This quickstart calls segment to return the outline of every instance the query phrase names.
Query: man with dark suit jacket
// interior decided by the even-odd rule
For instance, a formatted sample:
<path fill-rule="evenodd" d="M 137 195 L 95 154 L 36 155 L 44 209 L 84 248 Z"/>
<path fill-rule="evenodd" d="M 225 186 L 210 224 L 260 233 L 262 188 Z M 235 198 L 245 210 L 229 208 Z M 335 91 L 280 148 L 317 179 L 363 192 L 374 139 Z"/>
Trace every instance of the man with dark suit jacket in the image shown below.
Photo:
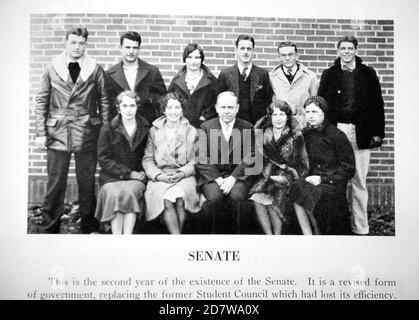
<path fill-rule="evenodd" d="M 248 35 L 239 35 L 235 43 L 235 49 L 237 60 L 237 64 L 221 71 L 218 80 L 219 92 L 228 91 L 233 91 L 238 98 L 240 107 L 238 117 L 254 124 L 267 112 L 267 108 L 271 102 L 273 93 L 270 82 L 268 72 L 252 63 L 254 52 L 255 42 L 254 38 Z"/>
<path fill-rule="evenodd" d="M 351 179 L 352 185 L 352 233 L 364 235 L 369 233 L 368 216 L 367 212 L 368 194 L 366 183 L 370 158 L 370 149 L 381 146 L 384 135 L 384 106 L 379 80 L 374 69 L 362 63 L 362 59 L 357 56 L 358 40 L 352 36 L 346 36 L 338 41 L 338 56 L 333 66 L 323 72 L 320 83 L 318 94 L 326 100 L 328 105 L 328 117 L 330 122 L 346 133 L 355 153 L 356 165 L 355 176 Z"/>
<path fill-rule="evenodd" d="M 201 124 L 199 132 L 200 137 L 200 158 L 197 165 L 198 174 L 198 186 L 202 191 L 206 199 L 203 209 L 212 224 L 211 228 L 212 233 L 240 233 L 246 231 L 249 223 L 250 213 L 250 207 L 247 196 L 251 176 L 246 174 L 247 161 L 252 156 L 253 146 L 253 127 L 251 123 L 235 117 L 239 110 L 237 99 L 233 92 L 226 91 L 219 94 L 217 98 L 216 109 L 218 116 Z M 206 149 L 205 157 L 201 154 Z"/>
<path fill-rule="evenodd" d="M 136 32 L 130 31 L 121 35 L 120 40 L 122 59 L 119 63 L 111 67 L 107 72 L 108 77 L 107 86 L 108 92 L 110 96 L 110 100 L 113 106 L 116 98 L 121 92 L 128 90 L 135 91 L 140 98 L 140 104 L 137 113 L 145 118 L 151 123 L 161 114 L 160 107 L 162 96 L 166 94 L 167 90 L 160 72 L 158 68 L 138 58 L 141 42 L 141 36 Z M 113 115 L 116 115 L 116 108 L 113 108 Z"/>

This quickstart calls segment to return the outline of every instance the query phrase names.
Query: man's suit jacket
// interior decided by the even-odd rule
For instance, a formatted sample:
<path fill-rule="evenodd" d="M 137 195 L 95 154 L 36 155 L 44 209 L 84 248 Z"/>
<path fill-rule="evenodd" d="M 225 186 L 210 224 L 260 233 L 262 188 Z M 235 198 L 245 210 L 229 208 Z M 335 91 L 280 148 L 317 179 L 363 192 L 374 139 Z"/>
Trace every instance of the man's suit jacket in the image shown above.
<path fill-rule="evenodd" d="M 161 104 L 162 96 L 168 92 L 160 72 L 158 68 L 138 58 L 138 69 L 135 84 L 135 91 L 140 98 L 140 105 L 137 111 L 137 114 L 147 119 L 151 123 L 158 117 L 161 115 Z M 123 68 L 123 63 L 122 61 L 107 70 L 107 88 L 111 103 L 115 106 L 115 100 L 119 93 L 126 90 L 131 90 L 125 76 Z M 114 112 L 116 115 L 116 111 L 114 108 Z"/>
<path fill-rule="evenodd" d="M 253 115 L 253 119 L 249 119 L 253 124 L 263 116 L 266 114 L 266 111 L 272 100 L 273 91 L 270 83 L 268 71 L 253 64 L 249 76 L 251 81 L 250 94 L 251 103 L 250 107 Z M 221 71 L 218 79 L 219 93 L 225 91 L 233 91 L 238 98 L 239 96 L 239 70 L 237 64 Z M 238 116 L 240 118 L 240 108 Z"/>
<path fill-rule="evenodd" d="M 247 161 L 254 151 L 254 132 L 252 124 L 242 119 L 236 118 L 231 137 L 229 142 L 226 141 L 222 132 L 219 116 L 201 124 L 199 131 L 198 129 L 199 139 L 199 157 L 197 166 L 198 176 L 198 187 L 206 183 L 213 181 L 219 177 L 224 177 L 231 176 L 246 183 L 249 181 L 250 176 L 245 175 L 245 170 Z M 221 163 L 222 154 L 226 158 L 228 153 L 228 163 Z M 201 152 L 205 152 L 207 151 L 205 158 Z M 216 154 L 211 153 L 212 150 L 216 150 Z M 245 134 L 245 129 L 249 131 Z M 247 146 L 243 145 L 247 142 Z M 233 157 L 235 155 L 238 157 Z"/>

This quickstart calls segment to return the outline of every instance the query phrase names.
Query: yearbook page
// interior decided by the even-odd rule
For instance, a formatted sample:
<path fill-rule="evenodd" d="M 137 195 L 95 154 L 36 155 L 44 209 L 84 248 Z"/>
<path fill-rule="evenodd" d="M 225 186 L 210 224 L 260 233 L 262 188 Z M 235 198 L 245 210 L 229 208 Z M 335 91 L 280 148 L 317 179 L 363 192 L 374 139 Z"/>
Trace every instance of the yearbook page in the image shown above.
<path fill-rule="evenodd" d="M 184 313 L 221 314 L 237 300 L 250 300 L 254 302 L 234 306 L 246 314 L 258 311 L 257 300 L 394 300 L 419 298 L 419 270 L 417 185 L 416 120 L 419 116 L 415 101 L 418 84 L 416 75 L 419 70 L 416 54 L 418 47 L 416 39 L 418 3 L 414 1 L 348 1 L 338 4 L 334 1 L 323 0 L 313 3 L 263 0 L 259 1 L 175 1 L 134 2 L 130 1 L 15 1 L 2 1 L 0 22 L 3 44 L 1 52 L 2 80 L 1 172 L 2 226 L 0 234 L 0 299 L 54 300 L 83 299 L 118 300 L 169 300 L 159 306 L 158 313 L 167 315 Z M 64 165 L 69 170 L 66 182 L 60 181 L 54 190 L 64 187 L 65 198 L 54 204 L 63 206 L 58 233 L 43 232 L 46 221 L 42 211 L 46 193 L 54 189 L 50 178 L 55 174 L 51 152 L 37 146 L 37 122 L 46 120 L 46 109 L 39 108 L 42 98 L 48 106 L 56 103 L 55 96 L 71 105 L 78 94 L 51 83 L 43 83 L 48 64 L 66 49 L 66 32 L 73 26 L 84 26 L 90 33 L 86 41 L 74 45 L 85 46 L 85 52 L 106 72 L 124 58 L 119 36 L 128 31 L 137 31 L 142 37 L 138 58 L 159 70 L 166 91 L 187 62 L 183 52 L 188 43 L 198 43 L 206 56 L 200 60 L 219 82 L 241 59 L 236 40 L 241 33 L 253 37 L 251 74 L 258 68 L 266 70 L 266 83 L 260 82 L 253 90 L 256 97 L 271 84 L 274 94 L 280 95 L 272 80 L 274 70 L 282 72 L 278 45 L 289 40 L 298 47 L 298 72 L 312 75 L 317 89 L 325 71 L 332 67 L 339 55 L 338 41 L 345 36 L 355 36 L 358 42 L 356 53 L 364 65 L 373 68 L 379 82 L 383 101 L 385 135 L 381 146 L 370 149 L 367 179 L 369 231 L 367 235 L 338 234 L 305 235 L 296 215 L 282 217 L 282 235 L 268 235 L 253 209 L 245 227 L 233 217 L 217 223 L 202 212 L 188 214 L 183 234 L 172 234 L 163 215 L 147 220 L 147 213 L 136 217 L 136 225 L 132 235 L 112 235 L 111 224 L 101 225 L 99 231 L 87 234 L 82 233 L 80 209 L 83 205 L 78 194 L 76 152 L 61 151 L 70 157 Z M 62 113 L 59 120 L 65 131 L 60 142 L 70 138 L 78 120 Z M 212 304 L 176 309 L 170 300 L 217 300 Z M 360 92 L 366 88 L 356 86 L 373 80 L 358 79 L 357 66 L 347 79 L 355 79 L 354 92 Z M 95 197 L 100 195 L 100 155 L 96 173 Z M 153 192 L 147 199 L 163 205 L 163 194 Z M 371 130 L 381 119 L 377 116 L 369 119 L 366 127 Z M 50 140 L 54 126 L 48 119 L 46 135 Z M 347 194 L 348 200 L 356 187 L 350 184 Z M 244 87 L 248 76 L 239 74 L 240 66 L 238 73 Z M 342 208 L 335 208 L 328 213 L 342 214 Z M 371 103 L 374 92 L 364 94 Z M 194 188 L 182 197 L 194 196 Z M 59 73 L 51 73 L 51 77 L 59 77 Z M 236 210 L 234 205 L 225 211 Z M 342 91 L 333 89 L 337 96 Z M 287 102 L 293 107 L 294 99 Z M 47 88 L 41 98 L 40 91 Z M 286 80 L 285 73 L 278 75 Z"/>

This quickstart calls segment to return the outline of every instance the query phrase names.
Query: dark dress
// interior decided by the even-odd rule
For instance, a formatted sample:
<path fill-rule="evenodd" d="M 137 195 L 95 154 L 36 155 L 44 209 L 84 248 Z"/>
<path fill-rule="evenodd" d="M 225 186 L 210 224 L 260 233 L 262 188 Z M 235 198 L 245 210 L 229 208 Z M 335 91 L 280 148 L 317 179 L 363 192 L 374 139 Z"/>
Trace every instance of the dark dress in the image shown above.
<path fill-rule="evenodd" d="M 290 192 L 290 198 L 296 203 L 313 213 L 317 221 L 321 234 L 348 234 L 350 229 L 348 204 L 346 198 L 347 181 L 355 174 L 355 160 L 353 150 L 345 134 L 333 125 L 326 122 L 318 128 L 306 127 L 303 132 L 305 142 L 309 161 L 310 168 L 308 176 L 317 175 L 321 176 L 321 183 L 315 186 L 305 181 L 305 178 L 298 179 L 292 186 Z"/>
<path fill-rule="evenodd" d="M 136 129 L 130 137 L 122 124 L 121 116 L 117 115 L 110 124 L 102 127 L 99 137 L 98 150 L 98 158 L 101 169 L 99 180 L 101 187 L 98 198 L 95 216 L 100 222 L 107 222 L 115 218 L 117 212 L 126 213 L 138 213 L 143 212 L 143 196 L 145 185 L 142 181 L 129 179 L 131 171 L 143 171 L 141 161 L 143 156 L 149 130 L 149 124 L 144 118 L 137 116 L 136 121 Z"/>

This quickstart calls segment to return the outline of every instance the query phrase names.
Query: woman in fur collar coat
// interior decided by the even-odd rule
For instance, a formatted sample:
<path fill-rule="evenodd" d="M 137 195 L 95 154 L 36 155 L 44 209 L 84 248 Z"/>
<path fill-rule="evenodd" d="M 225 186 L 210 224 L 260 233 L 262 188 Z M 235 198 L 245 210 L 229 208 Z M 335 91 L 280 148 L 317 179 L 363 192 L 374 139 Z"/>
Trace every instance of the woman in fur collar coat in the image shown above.
<path fill-rule="evenodd" d="M 300 177 L 305 175 L 308 171 L 308 160 L 303 137 L 297 121 L 292 116 L 292 111 L 289 105 L 285 102 L 281 100 L 278 100 L 269 107 L 269 114 L 258 121 L 255 125 L 255 129 L 263 129 L 263 149 L 258 152 L 263 152 L 264 166 L 261 174 L 255 185 L 251 189 L 249 193 L 253 202 L 258 220 L 263 230 L 267 234 L 281 234 L 284 206 L 284 199 L 293 181 Z"/>

